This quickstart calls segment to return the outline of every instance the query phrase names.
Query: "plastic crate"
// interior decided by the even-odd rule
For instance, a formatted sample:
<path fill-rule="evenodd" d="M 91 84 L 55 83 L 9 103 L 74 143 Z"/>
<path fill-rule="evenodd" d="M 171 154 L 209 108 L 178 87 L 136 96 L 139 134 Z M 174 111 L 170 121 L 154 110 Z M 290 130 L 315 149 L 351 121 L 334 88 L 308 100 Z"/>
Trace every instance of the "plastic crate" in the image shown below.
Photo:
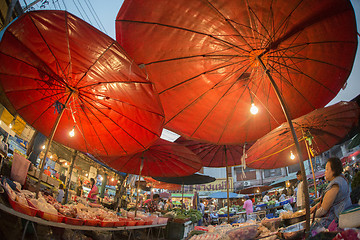
<path fill-rule="evenodd" d="M 65 216 L 64 221 L 66 224 L 77 225 L 82 225 L 84 224 L 84 220 L 79 218 L 76 218 L 66 217 Z"/>
<path fill-rule="evenodd" d="M 38 209 L 25 205 L 18 203 L 20 202 L 13 201 L 8 195 L 8 199 L 11 206 L 14 210 L 27 215 L 32 216 L 36 216 Z"/>
<path fill-rule="evenodd" d="M 128 225 L 127 224 L 127 220 L 120 220 L 114 223 L 114 227 L 120 227 Z"/>
<path fill-rule="evenodd" d="M 127 222 L 127 226 L 135 226 L 137 222 L 136 220 L 128 220 Z"/>
<path fill-rule="evenodd" d="M 49 221 L 61 223 L 64 220 L 65 216 L 63 216 L 63 215 L 59 213 L 60 214 L 53 214 L 46 212 L 40 211 L 39 209 L 38 214 L 38 216 L 41 218 Z"/>
<path fill-rule="evenodd" d="M 100 224 L 101 227 L 114 227 L 115 222 L 113 221 L 101 221 Z"/>
<path fill-rule="evenodd" d="M 136 226 L 140 226 L 145 225 L 145 221 L 141 220 L 136 220 Z"/>
<path fill-rule="evenodd" d="M 91 226 L 98 226 L 100 222 L 100 220 L 98 219 L 85 219 L 84 224 L 84 225 Z"/>

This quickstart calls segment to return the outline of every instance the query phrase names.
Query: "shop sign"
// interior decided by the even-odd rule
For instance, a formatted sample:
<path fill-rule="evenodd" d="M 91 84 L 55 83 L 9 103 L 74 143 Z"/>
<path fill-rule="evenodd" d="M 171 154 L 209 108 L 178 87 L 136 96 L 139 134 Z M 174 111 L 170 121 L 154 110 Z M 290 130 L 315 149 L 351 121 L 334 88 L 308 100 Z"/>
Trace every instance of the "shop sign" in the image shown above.
<path fill-rule="evenodd" d="M 194 193 L 196 190 L 197 192 L 204 191 L 211 192 L 226 191 L 226 178 L 221 178 L 223 179 L 216 179 L 214 182 L 206 184 L 194 185 L 188 185 L 190 186 L 185 185 L 184 188 L 184 193 Z M 229 177 L 229 190 L 232 191 L 233 189 L 233 181 L 232 177 Z M 181 190 L 179 191 L 172 191 L 175 192 L 181 192 Z"/>

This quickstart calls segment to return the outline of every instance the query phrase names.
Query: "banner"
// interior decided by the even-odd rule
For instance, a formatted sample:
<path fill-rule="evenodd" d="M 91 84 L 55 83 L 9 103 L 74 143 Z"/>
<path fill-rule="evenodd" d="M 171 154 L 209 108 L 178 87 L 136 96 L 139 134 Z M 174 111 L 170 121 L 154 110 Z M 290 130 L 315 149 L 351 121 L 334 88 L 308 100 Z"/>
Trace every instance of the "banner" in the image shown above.
<path fill-rule="evenodd" d="M 200 192 L 200 191 L 213 192 L 223 191 L 226 192 L 226 178 L 221 178 L 223 179 L 216 179 L 214 182 L 206 184 L 194 185 L 185 185 L 184 188 L 184 193 L 194 193 L 195 191 Z M 229 191 L 232 192 L 234 188 L 233 185 L 233 178 L 231 177 L 229 177 Z M 176 192 L 181 193 L 181 189 L 180 191 L 170 191 L 172 192 Z"/>

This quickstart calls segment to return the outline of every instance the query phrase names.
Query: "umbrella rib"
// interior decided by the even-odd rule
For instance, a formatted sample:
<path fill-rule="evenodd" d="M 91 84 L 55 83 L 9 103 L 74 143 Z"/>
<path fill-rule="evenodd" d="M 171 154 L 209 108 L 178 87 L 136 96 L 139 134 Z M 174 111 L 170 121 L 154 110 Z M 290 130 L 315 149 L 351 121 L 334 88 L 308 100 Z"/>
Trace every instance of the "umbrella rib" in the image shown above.
<path fill-rule="evenodd" d="M 26 79 L 35 80 L 39 82 L 41 82 L 45 84 L 47 84 L 47 81 L 41 79 L 35 78 L 24 76 L 20 76 L 12 74 L 4 73 L 0 73 L 0 75 L 9 76 L 13 77 L 22 78 Z M 55 90 L 51 88 L 36 88 L 34 89 L 28 89 L 31 90 Z M 19 92 L 29 90 L 27 89 L 20 89 L 22 90 L 18 90 L 6 91 L 10 93 L 11 92 Z M 58 89 L 63 89 L 63 87 L 62 85 L 58 85 L 54 84 L 54 86 L 60 88 Z"/>
<path fill-rule="evenodd" d="M 68 66 L 70 67 L 67 67 L 68 71 L 66 77 L 66 79 L 69 75 L 71 71 L 72 73 L 72 58 L 70 48 L 69 30 L 68 21 L 68 12 L 65 12 L 65 20 L 66 34 L 66 38 L 68 49 L 69 60 L 69 64 Z"/>
<path fill-rule="evenodd" d="M 115 112 L 123 117 L 139 126 L 144 129 L 145 129 L 151 133 L 157 136 L 159 134 L 157 134 L 151 130 L 137 122 L 133 120 L 127 116 L 118 111 L 114 109 L 109 106 L 105 105 L 100 102 L 96 102 L 96 103 L 101 105 L 105 107 L 103 108 L 109 109 Z M 91 101 L 86 100 L 86 102 L 87 102 L 93 106 L 91 103 L 92 101 L 93 103 L 93 99 L 88 96 L 85 94 L 82 95 L 82 96 L 87 98 L 91 100 Z M 163 117 L 163 115 L 156 113 L 151 112 L 153 111 L 147 111 L 147 112 L 155 114 Z M 120 127 L 117 123 L 114 122 L 115 124 L 125 131 L 124 129 Z M 85 101 L 85 98 L 81 98 L 84 99 Z M 105 114 L 102 115 L 106 116 Z M 140 107 L 139 109 L 141 109 Z"/>
<path fill-rule="evenodd" d="M 320 82 L 315 79 L 307 74 L 295 68 L 289 66 L 285 66 L 280 62 L 276 62 L 278 61 L 273 60 L 273 62 L 278 64 L 279 65 L 294 71 L 307 77 L 311 80 L 317 83 L 321 86 L 323 87 L 335 96 L 337 94 L 334 92 L 326 86 L 324 85 Z M 272 66 L 270 67 L 280 75 L 282 76 L 282 74 L 281 73 L 277 71 L 277 69 Z M 290 82 L 286 81 L 288 83 L 301 95 L 302 95 Z M 284 79 L 286 79 L 285 76 Z M 310 102 L 309 104 L 311 105 Z M 312 107 L 315 109 L 313 106 Z"/>
<path fill-rule="evenodd" d="M 100 120 L 94 112 L 88 107 L 84 104 L 91 113 L 99 122 L 110 135 L 113 139 L 125 153 L 127 152 L 118 141 L 114 136 L 109 130 L 104 123 L 100 121 Z M 114 124 L 120 128 L 128 135 L 135 140 L 138 144 L 144 148 L 145 148 L 142 144 L 135 139 L 120 126 L 111 119 L 109 118 Z M 108 116 L 98 109 L 91 103 L 86 100 L 87 99 L 81 98 L 81 101 L 85 101 L 104 116 L 108 117 Z M 94 127 L 93 129 L 101 143 L 100 138 Z M 90 121 L 85 111 L 83 110 L 84 113 L 90 122 Z M 103 146 L 105 151 L 107 152 L 104 145 Z"/>
<path fill-rule="evenodd" d="M 136 139 L 124 129 L 117 123 L 112 119 L 110 118 L 108 119 L 121 129 L 130 137 L 142 147 L 145 149 L 145 146 L 144 146 Z M 88 101 L 84 98 L 82 98 L 82 99 L 103 115 L 103 116 L 108 117 L 108 116 L 97 108 L 90 102 Z M 116 139 L 111 132 L 107 129 L 103 123 L 102 124 L 104 127 L 110 134 L 113 138 L 119 145 L 122 149 L 123 149 L 121 145 Z M 119 114 L 121 114 L 111 108 L 110 109 Z M 98 119 L 97 115 L 93 113 L 94 117 L 96 117 Z M 145 129 L 147 129 L 146 128 L 142 126 L 137 123 L 137 124 Z M 124 117 L 128 119 L 126 116 L 122 116 Z M 149 132 L 153 133 L 150 131 L 149 131 Z M 124 151 L 126 152 L 125 149 Z M 135 121 L 134 123 L 136 123 Z"/>
<path fill-rule="evenodd" d="M 92 84 L 82 86 L 77 88 L 78 90 L 82 90 L 82 89 L 91 87 L 96 86 L 103 84 L 115 84 L 113 83 L 119 84 L 117 83 L 126 84 L 142 84 L 153 85 L 153 83 L 149 81 L 136 81 L 126 80 L 122 81 L 118 80 L 120 81 L 111 81 L 99 82 Z"/>
<path fill-rule="evenodd" d="M 16 110 L 20 111 L 22 109 L 27 107 L 35 103 L 46 100 L 46 99 L 54 97 L 54 96 L 62 94 L 62 93 L 57 92 L 57 93 L 47 96 L 32 102 L 21 107 Z M 66 96 L 62 95 L 64 96 L 59 96 L 61 97 L 57 100 L 59 101 L 59 100 L 64 98 Z M 53 103 L 47 108 L 48 109 L 53 106 Z"/>
<path fill-rule="evenodd" d="M 48 72 L 45 72 L 41 69 L 39 69 L 29 63 L 28 63 L 23 60 L 19 59 L 15 57 L 2 52 L 0 53 L 10 58 L 12 58 L 23 63 L 28 66 L 34 68 L 35 70 L 40 72 L 48 76 L 50 78 L 48 79 L 52 79 L 56 82 L 62 83 L 66 86 L 68 86 L 66 82 L 61 78 L 59 79 L 55 78 L 47 73 Z M 56 76 L 58 76 L 57 74 L 53 72 L 50 68 L 46 68 L 49 70 Z M 45 62 L 44 62 L 39 58 L 38 58 L 44 66 L 46 66 Z M 20 43 L 30 51 L 24 44 L 20 42 Z"/>
<path fill-rule="evenodd" d="M 32 22 L 34 26 L 38 32 L 40 36 L 44 42 L 51 54 L 54 58 L 56 62 L 56 64 L 58 68 L 61 72 L 65 79 L 66 75 L 63 71 L 63 70 L 60 66 L 60 64 L 58 60 L 50 47 L 46 41 L 44 37 L 40 31 L 40 30 L 35 23 L 35 22 L 32 16 L 30 14 L 29 17 Z M 67 83 L 65 82 L 64 82 L 66 85 L 68 87 Z"/>
<path fill-rule="evenodd" d="M 229 64 L 217 67 L 208 71 L 203 72 L 197 75 L 187 79 L 170 87 L 159 92 L 159 96 L 160 95 L 165 92 L 172 89 L 182 85 L 183 84 L 191 81 L 197 78 L 202 75 L 204 75 L 208 73 L 214 72 L 223 68 L 224 68 L 239 64 L 239 62 L 234 62 Z M 215 85 L 215 86 L 219 84 L 220 82 Z M 221 82 L 224 81 L 223 79 Z"/>
<path fill-rule="evenodd" d="M 219 9 L 218 9 L 212 4 L 211 4 L 209 0 L 206 0 L 206 1 L 211 8 L 212 8 L 214 12 L 218 13 L 223 19 L 233 30 L 239 34 L 238 36 L 240 36 L 248 47 L 253 50 L 252 46 L 250 45 L 237 29 L 233 26 L 229 20 L 230 19 L 225 18 L 225 16 L 221 13 Z"/>
<path fill-rule="evenodd" d="M 80 109 L 84 112 L 83 113 L 90 124 L 100 143 L 104 151 L 108 154 L 108 152 L 106 148 L 102 142 L 99 135 L 98 134 L 87 113 L 86 113 L 84 109 Z M 87 107 L 88 110 L 98 121 L 107 131 L 112 136 L 116 143 L 117 141 L 106 127 L 100 120 L 96 115 L 97 114 L 94 114 L 92 110 L 86 106 L 82 100 L 82 99 L 79 98 L 79 100 L 83 105 L 83 106 Z M 122 147 L 120 144 L 119 145 L 125 153 L 126 152 Z"/>
<path fill-rule="evenodd" d="M 54 105 L 53 104 L 49 105 L 46 109 L 46 110 L 43 111 L 31 124 L 32 125 L 34 125 L 39 118 L 40 120 L 40 116 L 41 118 L 45 113 L 46 112 Z M 25 106 L 23 107 L 22 107 L 16 110 L 19 111 L 23 108 L 25 107 Z M 66 96 L 62 96 L 60 99 L 65 97 Z M 26 106 L 28 106 L 32 104 L 30 104 Z M 34 101 L 33 103 L 35 103 Z"/>
<path fill-rule="evenodd" d="M 332 5 L 327 8 L 328 9 L 323 9 L 322 14 L 318 14 L 309 18 L 302 22 L 297 25 L 284 35 L 280 38 L 273 42 L 271 44 L 268 48 L 268 50 L 270 49 L 274 49 L 283 42 L 291 37 L 300 31 L 312 26 L 313 25 L 323 21 L 329 18 L 344 12 L 348 10 L 349 9 L 345 7 L 345 3 L 341 5 Z M 296 6 L 292 12 L 294 12 L 302 2 L 301 0 L 297 6 Z M 289 19 L 291 15 L 290 15 L 285 19 Z M 282 26 L 280 25 L 279 29 Z"/>
<path fill-rule="evenodd" d="M 92 68 L 93 67 L 97 64 L 100 59 L 106 54 L 109 49 L 113 47 L 116 42 L 117 41 L 113 41 L 101 54 L 94 62 L 86 71 L 82 77 L 81 77 L 75 85 L 76 88 L 80 82 L 86 77 L 88 73 Z"/>
<path fill-rule="evenodd" d="M 163 115 L 159 113 L 143 108 L 129 103 L 118 99 L 113 98 L 109 98 L 109 99 L 114 101 L 117 102 L 136 108 L 137 108 L 150 113 L 156 115 L 163 117 Z M 96 94 L 83 90 L 82 92 L 84 97 L 85 96 L 90 99 L 93 99 L 89 96 L 93 96 L 104 97 L 104 98 L 109 97 L 106 95 Z M 97 103 L 102 105 L 107 108 L 108 108 L 108 106 L 101 104 L 103 103 L 98 102 Z"/>
<path fill-rule="evenodd" d="M 156 25 L 164 27 L 185 31 L 202 35 L 212 38 L 217 41 L 223 43 L 228 46 L 231 46 L 245 52 L 251 52 L 247 50 L 239 47 L 239 46 L 221 39 L 216 37 L 217 36 L 205 33 L 204 33 L 193 30 L 171 25 L 154 22 L 146 22 L 142 21 L 130 20 L 120 19 L 122 20 L 114 20 L 119 22 L 134 23 L 147 24 L 152 25 Z"/>

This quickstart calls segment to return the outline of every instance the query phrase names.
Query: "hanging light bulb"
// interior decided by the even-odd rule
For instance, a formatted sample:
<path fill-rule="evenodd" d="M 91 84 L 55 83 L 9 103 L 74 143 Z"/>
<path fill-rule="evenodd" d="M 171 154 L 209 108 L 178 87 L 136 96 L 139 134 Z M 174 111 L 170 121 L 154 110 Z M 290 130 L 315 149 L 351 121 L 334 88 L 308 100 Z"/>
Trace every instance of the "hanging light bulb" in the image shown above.
<path fill-rule="evenodd" d="M 65 162 L 65 166 L 67 166 L 67 162 Z"/>
<path fill-rule="evenodd" d="M 251 114 L 256 115 L 258 113 L 258 109 L 254 103 L 252 103 L 251 106 L 250 110 Z"/>
<path fill-rule="evenodd" d="M 102 175 L 100 178 L 101 182 L 103 179 Z"/>
<path fill-rule="evenodd" d="M 51 159 L 54 157 L 51 155 L 50 158 Z"/>
<path fill-rule="evenodd" d="M 138 189 L 137 192 L 140 193 L 140 189 Z"/>
<path fill-rule="evenodd" d="M 85 176 L 88 177 L 88 173 L 86 173 Z"/>
<path fill-rule="evenodd" d="M 44 145 L 43 144 L 42 149 L 45 149 L 46 146 Z"/>
<path fill-rule="evenodd" d="M 114 181 L 114 178 L 111 178 L 111 181 Z"/>
<path fill-rule="evenodd" d="M 74 137 L 75 133 L 74 127 L 69 133 L 70 137 Z"/>
<path fill-rule="evenodd" d="M 291 150 L 290 159 L 293 160 L 295 159 L 295 156 Z"/>
<path fill-rule="evenodd" d="M 11 125 L 10 123 L 9 128 L 12 129 L 12 124 Z"/>

